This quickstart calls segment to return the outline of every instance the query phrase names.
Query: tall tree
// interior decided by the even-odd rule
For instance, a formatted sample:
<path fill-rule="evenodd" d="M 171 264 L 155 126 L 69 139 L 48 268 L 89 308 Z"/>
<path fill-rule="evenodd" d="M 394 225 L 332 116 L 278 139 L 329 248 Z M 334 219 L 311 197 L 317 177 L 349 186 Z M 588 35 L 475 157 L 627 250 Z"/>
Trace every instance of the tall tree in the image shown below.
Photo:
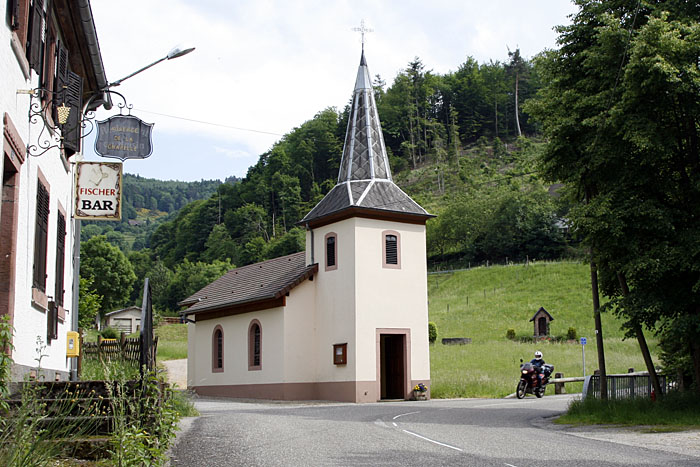
<path fill-rule="evenodd" d="M 579 10 L 570 26 L 558 28 L 560 49 L 546 54 L 542 59 L 545 86 L 528 109 L 542 121 L 549 142 L 542 161 L 543 170 L 551 179 L 561 181 L 578 190 L 580 204 L 570 213 L 577 230 L 583 234 L 600 271 L 601 290 L 611 299 L 608 305 L 625 319 L 630 337 L 637 337 L 650 373 L 655 374 L 640 327 L 661 331 L 674 329 L 684 336 L 696 385 L 700 392 L 700 297 L 697 292 L 700 281 L 700 248 L 697 236 L 700 226 L 697 208 L 700 198 L 700 92 L 700 25 L 700 4 L 680 0 L 668 2 L 576 0 Z"/>
<path fill-rule="evenodd" d="M 129 299 L 133 284 L 136 280 L 136 276 L 129 261 L 119 248 L 108 243 L 105 236 L 96 236 L 81 244 L 80 260 L 80 276 L 92 282 L 91 290 L 102 297 L 101 308 L 102 313 L 108 312 L 127 304 Z"/>

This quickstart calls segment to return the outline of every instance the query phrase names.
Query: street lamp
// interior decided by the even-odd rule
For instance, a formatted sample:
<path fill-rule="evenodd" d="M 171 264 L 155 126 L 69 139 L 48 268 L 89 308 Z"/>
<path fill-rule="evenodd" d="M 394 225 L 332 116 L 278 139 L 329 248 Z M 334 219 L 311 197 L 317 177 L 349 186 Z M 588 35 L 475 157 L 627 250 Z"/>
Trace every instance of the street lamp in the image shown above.
<path fill-rule="evenodd" d="M 184 47 L 176 46 L 168 52 L 168 53 L 165 57 L 161 58 L 150 64 L 132 73 L 125 77 L 111 83 L 110 83 L 103 88 L 104 91 L 112 87 L 119 86 L 124 80 L 128 79 L 141 72 L 165 60 L 168 60 L 180 57 L 189 53 L 196 49 L 193 47 Z"/>
<path fill-rule="evenodd" d="M 83 106 L 81 118 L 85 119 L 85 116 L 93 99 L 100 95 L 107 94 L 107 105 L 104 106 L 108 111 L 111 106 L 110 93 L 115 93 L 125 98 L 115 91 L 110 91 L 110 88 L 118 86 L 124 81 L 163 61 L 180 57 L 193 51 L 196 47 L 184 47 L 176 46 L 168 52 L 166 56 L 132 73 L 125 77 L 106 85 L 99 90 L 103 92 L 90 98 Z M 74 225 L 73 258 L 73 308 L 71 328 L 78 331 L 78 323 L 80 267 L 80 245 L 81 223 L 80 219 L 74 218 L 73 221 Z M 77 381 L 77 362 L 72 361 L 70 370 L 71 380 Z"/>

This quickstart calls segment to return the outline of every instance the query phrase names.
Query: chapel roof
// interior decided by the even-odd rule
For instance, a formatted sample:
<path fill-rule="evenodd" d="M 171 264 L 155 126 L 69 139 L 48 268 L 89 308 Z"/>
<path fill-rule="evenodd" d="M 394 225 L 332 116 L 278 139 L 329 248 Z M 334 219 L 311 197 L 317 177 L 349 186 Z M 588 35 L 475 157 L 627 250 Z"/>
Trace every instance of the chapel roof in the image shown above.
<path fill-rule="evenodd" d="M 255 303 L 278 299 L 282 297 L 297 285 L 313 275 L 319 269 L 317 264 L 306 266 L 305 252 L 301 252 L 245 266 L 231 270 L 218 279 L 179 303 L 179 305 L 189 307 L 181 313 L 187 315 L 222 309 L 229 309 Z"/>
<path fill-rule="evenodd" d="M 393 183 L 370 76 L 363 49 L 357 75 L 350 112 L 337 184 L 299 223 L 316 223 L 327 217 L 337 217 L 340 212 L 347 210 L 355 215 L 360 215 L 369 211 L 377 215 L 388 214 L 422 222 L 432 216 Z"/>

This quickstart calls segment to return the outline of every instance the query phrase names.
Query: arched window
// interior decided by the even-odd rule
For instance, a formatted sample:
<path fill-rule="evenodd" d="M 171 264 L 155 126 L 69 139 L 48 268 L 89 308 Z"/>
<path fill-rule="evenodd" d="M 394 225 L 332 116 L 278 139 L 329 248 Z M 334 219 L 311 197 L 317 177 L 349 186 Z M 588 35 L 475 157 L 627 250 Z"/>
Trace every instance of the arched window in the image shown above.
<path fill-rule="evenodd" d="M 224 362 L 224 341 L 223 330 L 221 326 L 217 325 L 214 329 L 212 337 L 212 372 L 223 372 L 224 368 L 223 364 Z"/>
<path fill-rule="evenodd" d="M 248 337 L 248 347 L 249 351 L 248 360 L 248 367 L 249 371 L 254 370 L 261 370 L 262 357 L 261 353 L 262 347 L 262 332 L 260 322 L 256 319 L 250 322 Z"/>
<path fill-rule="evenodd" d="M 326 261 L 325 266 L 325 270 L 328 271 L 337 269 L 337 234 L 331 232 L 325 235 L 325 255 Z"/>
<path fill-rule="evenodd" d="M 384 231 L 382 234 L 382 264 L 383 268 L 401 269 L 401 255 L 400 234 L 395 231 Z"/>

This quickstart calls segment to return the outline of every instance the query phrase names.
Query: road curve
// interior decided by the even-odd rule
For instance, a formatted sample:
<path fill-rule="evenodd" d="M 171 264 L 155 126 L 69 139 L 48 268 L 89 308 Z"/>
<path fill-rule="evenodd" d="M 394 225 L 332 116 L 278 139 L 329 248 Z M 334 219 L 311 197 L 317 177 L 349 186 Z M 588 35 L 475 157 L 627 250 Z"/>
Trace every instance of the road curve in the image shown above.
<path fill-rule="evenodd" d="M 520 467 L 535 466 L 695 466 L 700 465 L 700 447 L 687 449 L 663 450 L 644 440 L 644 433 L 626 433 L 637 442 L 621 442 L 603 432 L 594 434 L 555 426 L 546 420 L 565 410 L 571 396 L 550 396 L 542 399 L 528 398 L 521 400 L 474 399 L 376 403 L 372 404 L 250 402 L 208 398 L 198 399 L 195 404 L 202 416 L 185 420 L 172 451 L 171 466 L 269 466 L 440 465 Z"/>

